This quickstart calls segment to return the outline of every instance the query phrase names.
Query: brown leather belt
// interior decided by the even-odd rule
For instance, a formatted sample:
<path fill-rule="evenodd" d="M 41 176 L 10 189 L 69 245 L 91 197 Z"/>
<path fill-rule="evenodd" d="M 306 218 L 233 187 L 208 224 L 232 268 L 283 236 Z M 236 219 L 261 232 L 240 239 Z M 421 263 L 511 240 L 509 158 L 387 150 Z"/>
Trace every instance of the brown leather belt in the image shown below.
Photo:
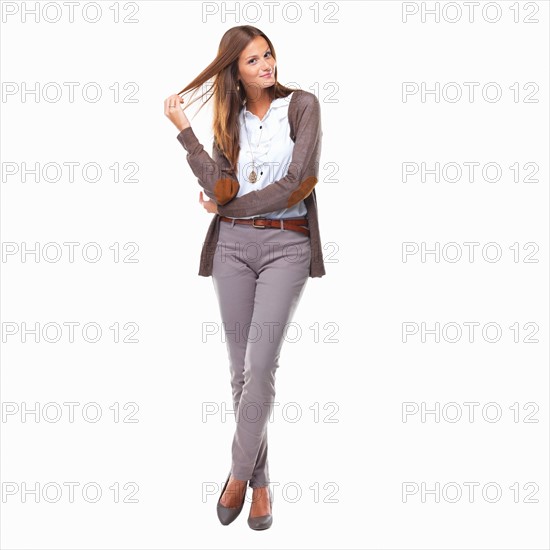
<path fill-rule="evenodd" d="M 274 228 L 281 228 L 300 232 L 309 235 L 308 221 L 307 217 L 296 218 L 271 219 L 258 217 L 250 219 L 228 218 L 230 217 L 220 216 L 220 220 L 226 222 L 234 222 L 238 224 L 247 224 L 257 229 Z"/>

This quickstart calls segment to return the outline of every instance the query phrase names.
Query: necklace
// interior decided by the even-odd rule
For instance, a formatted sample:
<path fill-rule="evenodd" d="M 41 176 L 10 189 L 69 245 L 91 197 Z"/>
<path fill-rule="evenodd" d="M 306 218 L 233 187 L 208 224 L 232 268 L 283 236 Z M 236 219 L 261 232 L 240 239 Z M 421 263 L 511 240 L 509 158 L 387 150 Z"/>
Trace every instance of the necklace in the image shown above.
<path fill-rule="evenodd" d="M 245 130 L 249 146 L 250 153 L 252 157 L 252 170 L 248 176 L 248 180 L 252 183 L 255 183 L 257 180 L 257 174 L 255 170 L 255 165 L 254 158 L 247 128 L 246 119 L 246 114 L 244 111 L 243 114 L 245 125 Z M 264 124 L 262 123 L 260 130 L 260 137 L 257 144 L 256 149 L 257 149 L 260 143 Z"/>

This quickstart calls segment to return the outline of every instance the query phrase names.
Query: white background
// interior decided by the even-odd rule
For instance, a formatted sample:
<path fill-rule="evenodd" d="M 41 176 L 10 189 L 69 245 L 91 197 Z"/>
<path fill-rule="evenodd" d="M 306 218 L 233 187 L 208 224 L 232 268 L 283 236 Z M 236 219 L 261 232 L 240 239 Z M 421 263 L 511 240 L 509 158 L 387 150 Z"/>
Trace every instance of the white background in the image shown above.
<path fill-rule="evenodd" d="M 236 4 L 169 1 L 119 2 L 120 17 L 131 16 L 136 23 L 113 22 L 115 2 L 105 1 L 97 23 L 84 22 L 81 2 L 71 23 L 66 6 L 59 22 L 22 20 L 21 10 L 36 3 L 3 2 L 1 34 L 2 278 L 2 321 L 1 548 L 17 549 L 342 548 L 427 549 L 548 549 L 548 127 L 549 7 L 547 1 L 516 3 L 517 24 L 511 2 L 480 2 L 470 22 L 465 2 L 454 3 L 463 13 L 453 24 L 454 8 L 440 1 L 441 21 L 429 14 L 423 23 L 419 10 L 436 7 L 434 2 L 299 2 L 300 13 L 282 1 L 274 7 L 272 20 L 265 2 L 238 3 L 239 18 L 222 10 Z M 277 408 L 269 429 L 270 472 L 275 494 L 273 528 L 259 534 L 246 526 L 249 505 L 229 528 L 220 525 L 214 508 L 229 468 L 234 422 L 231 414 L 202 417 L 204 405 L 230 409 L 228 354 L 220 333 L 203 339 L 203 326 L 221 321 L 211 279 L 197 276 L 200 250 L 211 218 L 198 203 L 199 187 L 176 136 L 178 132 L 163 114 L 163 99 L 183 88 L 214 59 L 222 34 L 233 25 L 256 25 L 270 37 L 276 49 L 279 81 L 316 93 L 321 102 L 323 135 L 320 180 L 316 188 L 321 236 L 325 248 L 327 276 L 310 279 L 293 321 L 302 331 L 296 342 L 285 342 L 277 375 Z M 503 170 L 499 181 L 485 180 L 478 168 L 471 183 L 465 171 L 458 182 L 401 176 L 403 162 L 496 164 Z M 431 88 L 455 82 L 466 95 L 465 82 L 478 82 L 473 101 L 401 95 L 404 81 Z M 11 165 L 79 162 L 73 182 L 65 171 L 57 183 L 9 173 Z M 57 343 L 21 339 L 22 324 L 80 323 L 72 344 L 66 329 Z M 402 260 L 403 242 L 434 244 L 458 243 L 464 255 L 457 262 L 417 254 Z M 454 423 L 452 406 L 436 423 L 434 415 L 402 417 L 402 403 L 461 404 L 463 417 Z M 21 255 L 21 247 L 59 243 L 64 254 L 56 263 Z M 211 152 L 210 103 L 190 121 L 205 150 Z M 436 344 L 434 335 L 401 337 L 402 322 L 449 328 Z M 64 414 L 56 423 L 20 413 L 38 404 L 58 403 Z M 20 493 L 36 484 L 66 487 L 58 502 Z M 109 246 L 138 243 L 137 263 L 115 262 Z M 115 343 L 110 326 L 136 323 L 138 343 Z M 137 182 L 113 182 L 111 165 L 138 164 Z M 137 484 L 136 503 L 114 502 L 112 484 L 123 485 Z M 139 405 L 134 423 L 113 420 L 113 403 Z M 63 95 L 55 101 L 22 92 L 22 87 L 42 89 L 48 83 L 57 83 Z M 404 482 L 440 490 L 438 503 L 433 493 L 401 497 Z M 84 341 L 80 328 L 86 323 L 99 323 L 103 336 L 96 344 Z M 99 243 L 104 256 L 95 264 L 81 257 L 84 243 Z M 98 162 L 104 174 L 97 182 L 84 181 L 80 166 Z M 100 485 L 103 497 L 95 504 L 85 501 L 81 489 L 86 482 Z M 482 246 L 492 241 L 502 248 L 502 259 L 491 263 L 481 255 Z M 103 414 L 97 423 L 82 418 L 85 403 L 98 403 Z M 480 331 L 489 322 L 502 327 L 501 339 L 491 344 Z M 96 83 L 104 95 L 95 104 L 81 95 L 86 83 Z M 501 87 L 502 97 L 493 103 L 481 94 L 482 86 L 492 82 Z M 480 491 L 487 483 L 499 484 L 503 496 L 491 503 Z M 536 262 L 525 262 L 524 243 L 537 243 Z M 65 242 L 80 242 L 74 262 L 70 263 Z M 525 403 L 536 403 L 535 422 L 526 422 Z M 526 181 L 525 163 L 536 163 L 535 181 Z M 528 84 L 537 83 L 536 102 L 526 103 Z M 490 422 L 496 408 L 481 410 L 489 402 L 501 407 L 502 419 Z M 471 263 L 464 242 L 480 243 Z M 479 323 L 473 342 L 468 341 L 467 322 Z M 464 402 L 479 402 L 471 423 Z M 69 422 L 67 402 L 77 402 L 75 421 Z M 462 338 L 452 344 L 454 322 L 463 329 Z M 73 102 L 64 83 L 79 82 Z M 71 503 L 65 482 L 79 483 Z M 515 183 L 509 166 L 520 165 L 520 181 Z M 478 483 L 471 503 L 465 483 Z M 519 242 L 520 261 L 516 263 L 510 247 Z M 519 503 L 508 487 L 520 484 Z M 519 423 L 508 407 L 519 403 Z M 530 322 L 539 328 L 528 344 Z M 509 88 L 518 82 L 519 102 Z M 519 342 L 514 342 L 513 323 L 519 327 Z M 464 492 L 453 504 L 457 484 Z M 122 101 L 135 88 L 134 102 Z M 115 101 L 111 87 L 122 91 Z"/>

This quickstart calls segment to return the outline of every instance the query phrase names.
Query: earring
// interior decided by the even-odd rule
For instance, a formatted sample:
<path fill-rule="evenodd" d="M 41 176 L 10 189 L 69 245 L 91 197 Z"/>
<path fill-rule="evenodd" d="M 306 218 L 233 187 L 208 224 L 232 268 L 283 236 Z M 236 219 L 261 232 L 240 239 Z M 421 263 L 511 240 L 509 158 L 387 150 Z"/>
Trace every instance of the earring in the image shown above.
<path fill-rule="evenodd" d="M 238 82 L 236 87 L 238 91 L 239 89 L 240 91 L 240 87 Z"/>

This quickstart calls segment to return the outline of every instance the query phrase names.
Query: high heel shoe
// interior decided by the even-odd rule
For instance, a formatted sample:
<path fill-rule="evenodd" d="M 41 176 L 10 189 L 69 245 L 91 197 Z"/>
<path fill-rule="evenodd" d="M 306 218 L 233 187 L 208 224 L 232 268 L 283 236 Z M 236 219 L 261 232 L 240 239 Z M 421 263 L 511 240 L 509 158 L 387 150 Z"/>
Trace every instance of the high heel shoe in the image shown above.
<path fill-rule="evenodd" d="M 271 513 L 262 516 L 254 517 L 248 517 L 248 524 L 251 529 L 258 530 L 264 530 L 269 528 L 272 524 L 273 518 Z M 270 510 L 272 513 L 273 500 L 273 496 L 272 491 L 270 485 L 269 488 Z"/>
<path fill-rule="evenodd" d="M 230 472 L 224 485 L 221 493 L 217 503 L 217 514 L 220 521 L 223 525 L 228 525 L 234 521 L 238 516 L 242 510 L 245 501 L 246 493 L 246 486 L 244 493 L 242 501 L 239 507 L 227 507 L 223 506 L 220 502 L 223 495 L 228 484 L 232 472 Z"/>

